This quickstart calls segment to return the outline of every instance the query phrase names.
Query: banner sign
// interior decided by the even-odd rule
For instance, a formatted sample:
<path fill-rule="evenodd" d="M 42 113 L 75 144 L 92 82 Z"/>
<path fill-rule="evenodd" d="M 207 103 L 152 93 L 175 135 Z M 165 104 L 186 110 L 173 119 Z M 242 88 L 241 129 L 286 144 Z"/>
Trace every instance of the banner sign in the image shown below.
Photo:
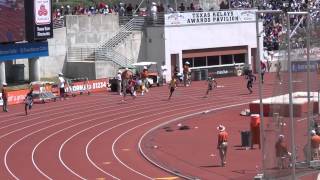
<path fill-rule="evenodd" d="M 18 90 L 16 91 L 9 91 L 8 94 L 8 105 L 18 104 L 23 103 L 26 96 L 29 91 L 30 90 Z M 2 93 L 0 93 L 0 105 L 2 106 L 3 104 Z"/>
<path fill-rule="evenodd" d="M 307 62 L 308 61 L 292 61 L 292 72 L 307 72 L 308 67 Z M 318 71 L 320 61 L 310 61 L 310 71 L 313 72 Z"/>
<path fill-rule="evenodd" d="M 2 93 L 0 93 L 0 106 L 4 105 L 3 104 Z"/>
<path fill-rule="evenodd" d="M 210 24 L 230 23 L 241 22 L 254 22 L 256 18 L 255 19 L 255 14 L 256 10 L 234 10 L 230 11 L 217 11 L 201 12 L 173 13 L 169 14 L 165 14 L 165 26 L 185 25 L 189 25 Z"/>
<path fill-rule="evenodd" d="M 107 85 L 108 79 L 104 78 L 106 79 L 90 80 L 89 79 L 88 83 L 80 82 L 72 83 L 74 84 L 70 87 L 66 87 L 65 90 L 67 92 L 71 92 L 77 94 L 81 94 L 79 93 L 85 91 L 89 90 L 90 93 L 95 92 L 106 92 L 107 90 Z M 18 104 L 24 103 L 24 100 L 27 94 L 30 90 L 26 90 L 28 89 L 24 90 L 8 91 L 8 103 L 9 105 Z M 2 95 L 0 92 L 0 105 L 3 105 Z"/>
<path fill-rule="evenodd" d="M 47 56 L 49 55 L 48 48 L 48 42 L 43 42 L 24 43 L 6 44 L 0 44 L 0 60 L 9 60 L 16 59 L 31 58 L 36 57 Z"/>
<path fill-rule="evenodd" d="M 80 94 L 81 92 L 85 92 L 89 91 L 90 93 L 95 92 L 100 92 L 107 91 L 107 85 L 108 79 L 99 79 L 97 80 L 90 80 L 86 83 L 87 82 L 77 82 L 73 83 L 70 87 L 65 87 L 65 92 L 75 93 L 76 94 Z"/>

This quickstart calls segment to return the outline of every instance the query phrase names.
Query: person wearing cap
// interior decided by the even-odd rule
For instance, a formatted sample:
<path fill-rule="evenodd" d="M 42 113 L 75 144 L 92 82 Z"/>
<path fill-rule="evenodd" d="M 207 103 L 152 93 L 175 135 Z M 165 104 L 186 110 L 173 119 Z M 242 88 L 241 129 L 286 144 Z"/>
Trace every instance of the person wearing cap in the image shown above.
<path fill-rule="evenodd" d="M 3 112 L 8 112 L 8 106 L 7 108 L 8 104 L 7 102 L 8 100 L 8 94 L 7 87 L 7 83 L 3 83 L 2 86 L 2 93 L 3 107 Z"/>
<path fill-rule="evenodd" d="M 279 169 L 282 169 L 286 167 L 285 164 L 285 160 L 291 158 L 291 154 L 288 150 L 287 145 L 284 140 L 284 135 L 280 134 L 278 137 L 278 139 L 275 145 L 275 150 L 277 162 L 277 165 Z"/>
<path fill-rule="evenodd" d="M 142 90 L 141 95 L 144 95 L 144 92 L 148 92 L 147 81 L 148 83 L 147 79 L 148 75 L 148 68 L 145 66 L 144 65 L 143 72 L 142 70 L 140 77 L 141 75 L 142 85 Z"/>
<path fill-rule="evenodd" d="M 58 76 L 59 83 L 58 84 L 60 95 L 60 99 L 61 101 L 63 97 L 63 99 L 67 98 L 65 96 L 65 80 L 63 76 L 63 73 L 59 73 Z"/>
<path fill-rule="evenodd" d="M 122 82 L 121 73 L 122 73 L 120 69 L 117 74 L 116 80 L 117 78 L 118 92 L 121 97 L 122 95 L 122 88 L 121 90 L 122 86 L 121 87 Z"/>
<path fill-rule="evenodd" d="M 218 136 L 217 149 L 219 150 L 219 154 L 221 161 L 221 165 L 223 168 L 226 164 L 226 157 L 228 146 L 228 133 L 224 130 L 226 129 L 225 126 L 221 125 L 220 124 L 217 128 L 218 132 L 219 130 Z"/>
<path fill-rule="evenodd" d="M 189 82 L 190 78 L 189 80 L 190 66 L 189 68 L 190 64 L 188 61 L 184 64 L 183 69 L 183 77 L 184 85 L 185 87 L 190 85 L 190 80 Z"/>

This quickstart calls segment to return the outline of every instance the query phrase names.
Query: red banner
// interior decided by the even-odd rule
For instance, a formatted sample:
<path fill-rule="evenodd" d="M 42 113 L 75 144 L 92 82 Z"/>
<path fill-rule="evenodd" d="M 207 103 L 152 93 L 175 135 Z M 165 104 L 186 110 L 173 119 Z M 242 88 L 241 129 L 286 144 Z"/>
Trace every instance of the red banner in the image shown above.
<path fill-rule="evenodd" d="M 104 78 L 106 79 L 90 80 L 86 82 L 79 82 L 73 83 L 70 87 L 66 87 L 65 90 L 67 92 L 76 94 L 80 94 L 80 92 L 87 92 L 89 91 L 91 93 L 96 92 L 100 92 L 107 91 L 107 89 L 108 79 Z M 18 90 L 16 91 L 9 91 L 8 94 L 8 105 L 17 104 L 23 103 L 27 93 L 30 91 L 28 90 Z M 54 93 L 59 90 L 57 88 L 53 88 L 50 90 Z M 2 98 L 0 98 L 0 105 L 2 105 Z M 1 94 L 0 92 L 0 97 L 2 97 Z"/>
<path fill-rule="evenodd" d="M 18 104 L 23 103 L 26 96 L 29 91 L 30 90 L 18 90 L 16 91 L 9 91 L 8 94 L 8 104 L 10 105 L 14 104 Z"/>

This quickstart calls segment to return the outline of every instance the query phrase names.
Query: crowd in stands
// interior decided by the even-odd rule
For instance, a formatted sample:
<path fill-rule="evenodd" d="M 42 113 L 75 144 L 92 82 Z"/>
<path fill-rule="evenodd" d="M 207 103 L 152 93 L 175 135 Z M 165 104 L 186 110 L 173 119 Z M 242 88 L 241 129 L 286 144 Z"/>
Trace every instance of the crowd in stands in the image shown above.
<path fill-rule="evenodd" d="M 117 13 L 122 16 L 123 15 L 131 15 L 135 13 L 141 16 L 148 16 L 148 8 L 140 8 L 136 5 L 121 3 L 117 5 L 110 6 L 102 2 L 100 2 L 94 6 L 86 7 L 79 5 L 73 7 L 67 6 L 62 6 L 59 8 L 54 10 L 54 18 L 58 19 L 66 15 L 85 15 L 104 14 Z M 278 50 L 280 41 L 283 36 L 285 29 L 283 26 L 283 20 L 280 16 L 271 14 L 264 14 L 262 18 L 264 19 L 264 27 L 265 31 L 263 43 L 264 47 L 266 47 L 268 51 Z M 304 11 L 308 8 L 320 8 L 320 1 L 314 0 L 290 0 L 287 2 L 276 0 L 269 0 L 260 5 L 259 9 L 267 9 L 289 11 Z M 154 1 L 149 9 L 151 15 L 158 13 L 171 13 L 177 11 L 181 12 L 188 11 L 202 11 L 202 9 L 199 5 L 195 5 L 191 2 L 188 6 L 182 3 L 176 9 L 169 5 L 165 6 L 161 3 L 155 3 Z M 252 0 L 226 0 L 221 2 L 219 6 L 220 10 L 225 10 L 230 8 L 235 9 L 253 8 L 255 5 Z M 291 20 L 292 27 L 299 22 L 299 17 L 297 16 L 293 18 Z M 296 43 L 292 43 L 297 47 L 304 46 L 300 44 L 301 38 L 296 40 Z M 312 18 L 319 18 L 316 16 L 320 12 L 316 12 L 312 14 Z"/>

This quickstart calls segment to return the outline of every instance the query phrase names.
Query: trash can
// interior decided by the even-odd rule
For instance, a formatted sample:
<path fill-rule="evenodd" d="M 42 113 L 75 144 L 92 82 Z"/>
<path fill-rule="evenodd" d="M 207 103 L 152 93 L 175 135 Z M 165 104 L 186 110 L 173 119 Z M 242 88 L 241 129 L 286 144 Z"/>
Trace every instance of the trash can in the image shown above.
<path fill-rule="evenodd" d="M 201 80 L 207 80 L 208 76 L 208 69 L 202 69 L 201 72 Z"/>
<path fill-rule="evenodd" d="M 118 90 L 118 80 L 114 78 L 109 80 L 109 84 L 111 84 L 111 88 L 110 86 L 112 92 L 117 92 Z"/>
<path fill-rule="evenodd" d="M 195 70 L 194 73 L 194 81 L 200 81 L 201 79 L 201 71 L 199 70 Z"/>
<path fill-rule="evenodd" d="M 251 147 L 251 132 L 249 131 L 241 131 L 241 146 L 244 147 Z"/>

